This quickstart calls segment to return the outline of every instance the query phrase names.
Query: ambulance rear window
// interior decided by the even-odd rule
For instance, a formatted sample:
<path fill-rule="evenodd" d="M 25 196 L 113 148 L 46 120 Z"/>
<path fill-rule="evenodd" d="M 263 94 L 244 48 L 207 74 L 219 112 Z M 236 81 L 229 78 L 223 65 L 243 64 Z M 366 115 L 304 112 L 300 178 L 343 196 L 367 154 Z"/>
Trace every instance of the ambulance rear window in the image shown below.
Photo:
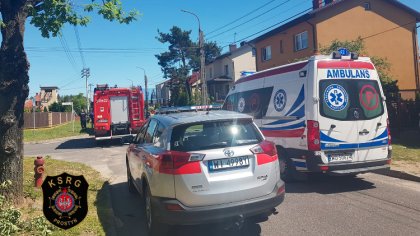
<path fill-rule="evenodd" d="M 373 80 L 351 80 L 334 79 L 330 80 L 324 80 L 320 81 L 320 112 L 322 116 L 338 120 L 365 120 L 372 119 L 381 115 L 384 113 L 383 102 L 378 83 Z"/>

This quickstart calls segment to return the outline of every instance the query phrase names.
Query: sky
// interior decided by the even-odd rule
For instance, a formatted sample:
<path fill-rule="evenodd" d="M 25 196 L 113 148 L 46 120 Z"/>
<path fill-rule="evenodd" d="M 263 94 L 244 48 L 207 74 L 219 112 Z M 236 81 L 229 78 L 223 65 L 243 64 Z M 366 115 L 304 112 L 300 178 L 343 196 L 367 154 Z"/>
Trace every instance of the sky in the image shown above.
<path fill-rule="evenodd" d="M 244 40 L 250 40 L 267 31 L 256 34 L 264 29 L 277 24 L 311 7 L 313 0 L 214 0 L 210 1 L 188 0 L 123 0 L 124 7 L 127 11 L 134 8 L 140 12 L 138 20 L 128 25 L 122 25 L 115 22 L 110 22 L 95 14 L 91 14 L 91 23 L 86 27 L 75 27 L 67 25 L 62 29 L 62 38 L 43 38 L 37 28 L 27 23 L 24 42 L 30 65 L 29 77 L 30 97 L 40 90 L 39 86 L 56 86 L 60 88 L 59 95 L 66 95 L 82 93 L 86 93 L 85 80 L 81 78 L 81 71 L 84 67 L 83 59 L 86 67 L 90 68 L 89 84 L 108 84 L 112 86 L 127 87 L 133 85 L 144 85 L 144 71 L 147 75 L 149 91 L 157 84 L 165 80 L 155 55 L 166 51 L 168 46 L 159 42 L 156 38 L 159 31 L 167 33 L 173 26 L 177 26 L 184 30 L 191 30 L 191 37 L 192 41 L 198 41 L 198 20 L 192 15 L 180 11 L 184 9 L 194 13 L 199 17 L 206 41 L 216 41 L 218 45 L 223 47 L 222 53 L 227 51 L 229 44 L 235 42 L 239 43 Z M 420 12 L 420 0 L 400 0 L 406 5 Z M 83 4 L 87 0 L 74 0 L 77 10 L 81 13 Z M 80 51 L 77 36 L 80 37 Z"/>

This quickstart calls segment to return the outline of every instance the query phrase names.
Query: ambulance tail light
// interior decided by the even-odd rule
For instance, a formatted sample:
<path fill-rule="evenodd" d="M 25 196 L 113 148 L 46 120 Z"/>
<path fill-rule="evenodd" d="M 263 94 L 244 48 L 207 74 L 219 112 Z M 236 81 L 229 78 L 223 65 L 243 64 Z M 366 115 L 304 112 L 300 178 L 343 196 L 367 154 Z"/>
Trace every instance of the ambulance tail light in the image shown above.
<path fill-rule="evenodd" d="M 320 133 L 319 124 L 317 121 L 309 120 L 307 122 L 307 136 L 308 150 L 313 151 L 320 151 L 321 148 L 320 143 Z"/>
<path fill-rule="evenodd" d="M 387 119 L 387 129 L 388 141 L 388 145 L 391 145 L 391 134 L 390 130 L 389 119 Z"/>

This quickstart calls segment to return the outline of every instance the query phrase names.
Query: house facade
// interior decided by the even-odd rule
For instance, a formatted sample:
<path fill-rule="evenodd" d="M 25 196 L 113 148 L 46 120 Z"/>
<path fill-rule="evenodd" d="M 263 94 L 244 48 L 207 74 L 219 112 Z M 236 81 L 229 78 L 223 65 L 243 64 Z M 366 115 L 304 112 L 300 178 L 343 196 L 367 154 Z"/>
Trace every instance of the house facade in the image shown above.
<path fill-rule="evenodd" d="M 48 109 L 49 106 L 55 102 L 58 102 L 58 87 L 56 86 L 41 86 L 40 88 L 40 92 L 39 96 L 40 96 L 41 107 L 45 107 Z"/>
<path fill-rule="evenodd" d="M 418 61 L 417 24 L 420 20 L 420 13 L 395 0 L 313 0 L 313 10 L 271 31 L 266 33 L 251 41 L 254 46 L 257 55 L 256 68 L 259 71 L 290 63 L 299 59 L 311 56 L 319 52 L 320 48 L 328 46 L 333 40 L 346 41 L 357 40 L 360 36 L 363 40 L 367 56 L 385 58 L 390 64 L 390 74 L 394 80 L 398 80 L 398 84 L 403 98 L 414 98 L 416 91 L 420 91 L 419 67 Z"/>
<path fill-rule="evenodd" d="M 209 97 L 216 102 L 223 102 L 230 89 L 234 82 L 240 78 L 242 72 L 255 72 L 256 70 L 255 56 L 253 52 L 252 47 L 248 44 L 243 43 L 238 49 L 235 45 L 230 45 L 229 52 L 223 54 L 210 63 L 206 64 L 205 69 L 205 80 L 207 84 L 208 92 Z"/>

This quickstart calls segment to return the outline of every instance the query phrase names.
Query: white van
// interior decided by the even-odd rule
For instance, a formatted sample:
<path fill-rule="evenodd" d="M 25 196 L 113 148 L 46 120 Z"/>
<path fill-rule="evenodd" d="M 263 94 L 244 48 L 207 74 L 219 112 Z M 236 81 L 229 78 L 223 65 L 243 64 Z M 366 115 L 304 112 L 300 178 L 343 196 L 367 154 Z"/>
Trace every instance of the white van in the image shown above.
<path fill-rule="evenodd" d="M 385 99 L 377 71 L 369 58 L 360 57 L 344 49 L 329 56 L 313 56 L 307 60 L 270 69 L 239 79 L 232 88 L 227 97 L 223 106 L 224 110 L 232 110 L 253 115 L 256 123 L 268 140 L 273 141 L 276 145 L 279 152 L 281 176 L 285 180 L 292 180 L 297 171 L 308 172 L 321 172 L 333 175 L 350 175 L 382 169 L 388 169 L 391 161 L 391 140 Z"/>

